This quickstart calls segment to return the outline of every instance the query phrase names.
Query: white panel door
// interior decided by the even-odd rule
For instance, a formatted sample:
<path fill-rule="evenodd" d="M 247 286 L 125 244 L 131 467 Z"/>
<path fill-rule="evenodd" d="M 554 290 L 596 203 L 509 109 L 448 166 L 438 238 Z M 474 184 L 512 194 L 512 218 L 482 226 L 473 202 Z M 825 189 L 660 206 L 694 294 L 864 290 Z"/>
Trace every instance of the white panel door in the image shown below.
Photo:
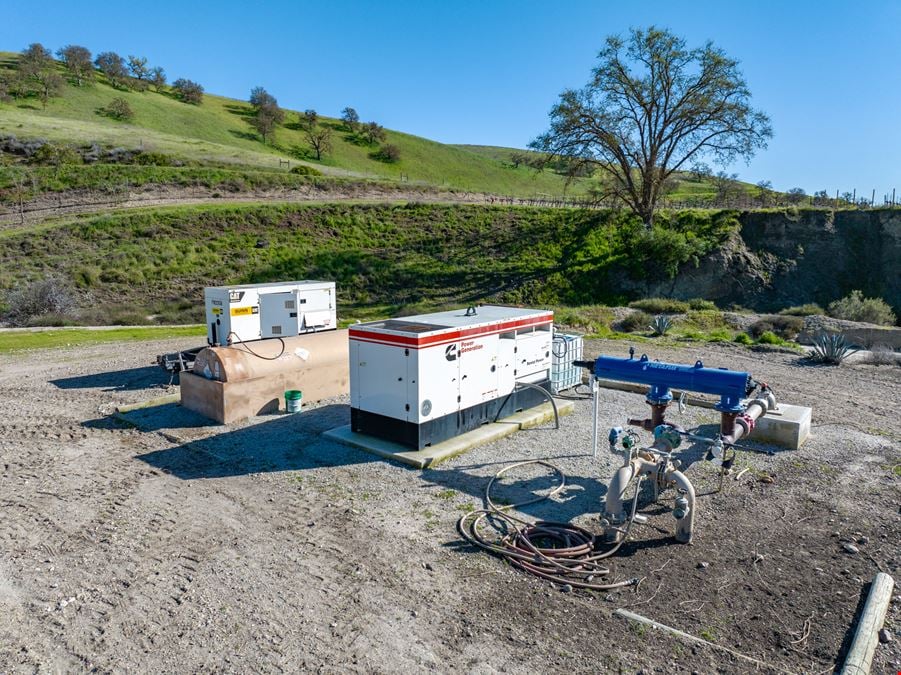
<path fill-rule="evenodd" d="M 460 393 L 461 397 L 460 408 L 466 408 L 498 397 L 497 356 L 499 337 L 495 334 L 461 341 L 459 350 L 460 372 Z"/>
<path fill-rule="evenodd" d="M 404 348 L 351 340 L 351 354 L 354 360 L 351 364 L 351 370 L 356 371 L 357 376 L 351 380 L 352 390 L 352 404 L 362 410 L 407 421 L 410 414 L 407 395 L 407 374 L 409 359 Z"/>

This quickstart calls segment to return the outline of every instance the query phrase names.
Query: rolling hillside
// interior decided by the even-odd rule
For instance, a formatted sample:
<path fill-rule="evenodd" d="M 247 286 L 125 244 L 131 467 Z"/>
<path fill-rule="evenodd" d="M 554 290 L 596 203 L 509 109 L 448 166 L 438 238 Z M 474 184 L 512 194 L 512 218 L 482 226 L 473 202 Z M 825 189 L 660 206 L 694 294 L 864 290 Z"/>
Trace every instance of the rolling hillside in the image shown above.
<path fill-rule="evenodd" d="M 20 139 L 43 138 L 59 143 L 98 144 L 107 147 L 140 148 L 148 152 L 161 153 L 193 165 L 212 165 L 220 169 L 286 173 L 289 167 L 304 163 L 336 179 L 402 182 L 407 184 L 525 198 L 578 197 L 587 193 L 593 181 L 579 178 L 567 184 L 565 177 L 550 170 L 539 172 L 526 166 L 514 166 L 510 158 L 518 149 L 472 145 L 449 145 L 388 129 L 382 145 L 390 144 L 399 148 L 400 161 L 384 162 L 374 156 L 380 146 L 363 144 L 338 120 L 321 116 L 320 126 L 332 130 L 332 149 L 318 161 L 314 159 L 299 123 L 300 112 L 287 110 L 285 120 L 266 144 L 249 123 L 254 113 L 250 103 L 206 93 L 200 106 L 180 102 L 169 88 L 142 92 L 113 88 L 99 72 L 95 84 L 81 87 L 65 83 L 61 96 L 49 99 L 45 109 L 35 95 L 0 104 L 0 134 L 12 134 Z M 677 183 L 672 199 L 711 198 L 714 191 L 711 183 L 686 180 L 683 176 Z M 129 122 L 118 121 L 104 114 L 106 107 L 116 98 L 125 99 L 135 115 Z M 0 79 L 9 79 L 17 67 L 19 55 L 0 51 Z M 72 187 L 91 186 L 91 180 L 70 176 Z M 155 176 L 139 175 L 128 178 L 139 183 L 153 182 Z M 241 174 L 238 178 L 245 183 L 270 182 Z M 43 180 L 48 190 L 60 190 Z M 59 74 L 66 75 L 62 66 L 57 63 Z M 0 152 L 0 174 L 4 161 Z M 177 185 L 184 180 L 173 176 Z M 0 175 L 0 191 L 5 186 Z"/>
<path fill-rule="evenodd" d="M 386 129 L 386 142 L 400 149 L 400 161 L 390 164 L 370 157 L 378 148 L 358 143 L 337 119 L 320 118 L 322 126 L 331 128 L 333 151 L 317 162 L 310 157 L 296 111 L 286 111 L 286 122 L 277 129 L 271 142 L 265 145 L 248 121 L 253 113 L 249 103 L 206 93 L 200 106 L 182 103 L 167 89 L 159 93 L 149 89 L 143 93 L 112 88 L 98 72 L 96 85 L 79 87 L 66 84 L 60 97 L 50 99 L 45 110 L 35 96 L 0 105 L 0 133 L 13 134 L 20 138 L 40 137 L 63 142 L 92 143 L 150 150 L 201 163 L 234 164 L 255 168 L 284 169 L 279 159 L 314 166 L 325 174 L 355 178 L 398 180 L 464 190 L 528 197 L 538 194 L 562 195 L 565 179 L 551 172 L 538 173 L 526 167 L 514 169 L 504 162 L 461 148 Z M 131 122 L 118 122 L 102 113 L 113 98 L 124 98 L 135 113 Z M 16 67 L 17 55 L 0 51 L 0 76 Z M 569 187 L 568 194 L 584 192 L 584 184 Z"/>

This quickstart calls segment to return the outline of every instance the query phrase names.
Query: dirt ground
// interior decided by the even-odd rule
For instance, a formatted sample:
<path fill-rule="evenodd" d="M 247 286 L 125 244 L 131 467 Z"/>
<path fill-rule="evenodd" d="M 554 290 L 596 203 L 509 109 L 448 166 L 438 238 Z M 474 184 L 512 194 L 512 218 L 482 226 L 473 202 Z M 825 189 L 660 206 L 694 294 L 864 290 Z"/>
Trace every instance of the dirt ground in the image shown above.
<path fill-rule="evenodd" d="M 0 672 L 408 672 L 429 670 L 492 673 L 576 672 L 655 673 L 829 672 L 840 665 L 870 581 L 879 569 L 898 577 L 901 537 L 898 399 L 901 368 L 857 365 L 834 368 L 803 366 L 794 354 L 755 354 L 730 344 L 647 351 L 655 358 L 745 369 L 772 385 L 781 401 L 814 407 L 814 434 L 800 451 L 740 455 L 738 464 L 751 469 L 717 493 L 718 472 L 697 447 L 685 449 L 686 472 L 700 494 L 694 544 L 676 544 L 667 502 L 642 504 L 649 517 L 612 561 L 610 579 L 642 578 L 637 588 L 612 593 L 564 592 L 465 545 L 455 530 L 456 519 L 481 503 L 486 481 L 502 465 L 520 459 L 549 458 L 567 474 L 569 487 L 562 495 L 524 510 L 532 517 L 575 521 L 596 530 L 603 491 L 619 460 L 602 445 L 598 458 L 590 457 L 590 404 L 582 398 L 561 426 L 524 431 L 425 471 L 412 470 L 321 439 L 321 431 L 349 422 L 346 399 L 323 402 L 295 415 L 273 415 L 222 429 L 173 404 L 129 413 L 127 424 L 109 416 L 115 405 L 157 398 L 167 392 L 166 376 L 151 365 L 155 355 L 190 343 L 167 341 L 0 355 Z M 766 663 L 761 668 L 724 652 L 635 626 L 612 612 L 621 606 Z M 642 396 L 604 390 L 601 429 L 646 414 Z M 873 673 L 901 671 L 901 608 L 896 600 L 888 613 L 894 640 L 877 648 Z M 502 482 L 496 495 L 511 502 L 551 487 L 548 476 L 524 469 Z M 712 410 L 693 407 L 672 419 L 711 434 L 717 417 Z M 628 343 L 596 342 L 588 351 L 625 355 Z M 860 552 L 847 553 L 842 544 L 853 542 Z"/>

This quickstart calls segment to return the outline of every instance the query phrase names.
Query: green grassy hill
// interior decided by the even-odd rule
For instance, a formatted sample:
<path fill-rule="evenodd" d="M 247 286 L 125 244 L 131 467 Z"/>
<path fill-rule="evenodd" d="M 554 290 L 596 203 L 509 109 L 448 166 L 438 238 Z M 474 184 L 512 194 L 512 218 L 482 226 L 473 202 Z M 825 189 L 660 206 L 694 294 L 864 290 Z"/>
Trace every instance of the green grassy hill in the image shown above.
<path fill-rule="evenodd" d="M 35 96 L 0 105 L 0 132 L 23 138 L 41 137 L 60 142 L 99 143 L 107 146 L 138 147 L 202 163 L 229 164 L 279 170 L 279 159 L 311 165 L 325 173 L 345 177 L 397 180 L 413 183 L 507 195 L 563 194 L 564 178 L 551 172 L 537 173 L 525 167 L 515 169 L 498 160 L 454 146 L 387 129 L 385 142 L 400 148 L 400 161 L 390 164 L 370 157 L 378 147 L 359 144 L 337 119 L 321 118 L 321 124 L 332 129 L 333 150 L 320 161 L 312 160 L 295 111 L 287 111 L 286 119 L 266 145 L 249 123 L 253 108 L 246 102 L 205 93 L 201 106 L 182 103 L 169 90 L 140 92 L 115 89 L 98 72 L 96 85 L 79 87 L 66 84 L 60 97 L 50 99 L 45 110 Z M 135 113 L 131 122 L 119 122 L 102 114 L 113 98 L 124 98 Z M 16 54 L 0 52 L 0 75 L 9 74 L 19 60 Z M 568 194 L 584 193 L 584 184 L 569 187 Z"/>
<path fill-rule="evenodd" d="M 648 232 L 637 217 L 615 211 L 455 205 L 338 203 L 302 205 L 282 204 L 213 205 L 163 208 L 80 217 L 70 223 L 50 223 L 30 228 L 0 231 L 0 299 L 9 290 L 49 276 L 79 295 L 83 323 L 145 323 L 150 315 L 160 322 L 181 323 L 199 319 L 203 286 L 319 277 L 336 281 L 344 318 L 391 307 L 426 307 L 486 300 L 508 303 L 581 304 L 622 299 L 621 277 L 642 279 L 652 274 L 667 274 L 688 260 L 705 255 L 738 228 L 734 212 L 686 211 L 661 215 L 661 223 Z"/>
<path fill-rule="evenodd" d="M 320 125 L 331 129 L 333 149 L 319 161 L 314 160 L 299 124 L 299 112 L 290 110 L 267 144 L 249 124 L 253 111 L 249 103 L 206 93 L 200 106 L 183 103 L 167 88 L 161 92 L 115 89 L 99 72 L 94 85 L 79 87 L 66 83 L 61 96 L 49 99 L 45 109 L 35 95 L 0 105 L 0 132 L 26 139 L 39 137 L 62 143 L 89 144 L 95 142 L 107 147 L 137 148 L 168 155 L 185 162 L 259 172 L 286 173 L 289 165 L 305 164 L 335 178 L 385 181 L 526 198 L 578 197 L 586 194 L 592 183 L 590 179 L 577 179 L 567 184 L 565 177 L 550 170 L 539 172 L 526 166 L 513 167 L 511 157 L 518 149 L 472 145 L 450 145 L 387 129 L 385 143 L 399 148 L 400 160 L 389 164 L 373 157 L 379 146 L 364 145 L 336 119 L 320 118 Z M 671 199 L 708 198 L 714 194 L 711 183 L 680 180 Z M 135 114 L 129 122 L 116 121 L 103 113 L 113 98 L 124 98 Z M 84 179 L 70 173 L 70 183 L 43 181 L 43 187 L 53 190 L 94 185 L 89 171 Z M 9 78 L 17 67 L 19 55 L 0 51 L 0 79 Z M 138 172 L 131 178 L 138 183 L 153 183 L 164 172 Z M 256 174 L 248 178 L 242 174 L 237 179 L 249 184 L 270 182 Z M 184 184 L 177 172 L 171 172 L 175 184 Z M 56 64 L 61 75 L 66 75 L 62 65 Z M 6 187 L 0 175 L 0 193 Z M 4 157 L 0 152 L 0 174 Z M 222 179 L 221 173 L 212 182 Z"/>

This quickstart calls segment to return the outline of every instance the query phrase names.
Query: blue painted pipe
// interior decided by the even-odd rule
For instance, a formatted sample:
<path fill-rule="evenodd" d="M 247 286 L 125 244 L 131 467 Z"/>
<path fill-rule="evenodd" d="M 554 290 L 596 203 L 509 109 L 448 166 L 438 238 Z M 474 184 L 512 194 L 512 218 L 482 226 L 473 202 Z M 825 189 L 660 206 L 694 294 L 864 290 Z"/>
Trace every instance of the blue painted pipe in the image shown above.
<path fill-rule="evenodd" d="M 644 354 L 640 359 L 603 356 L 597 358 L 594 364 L 594 372 L 597 377 L 612 380 L 645 384 L 651 387 L 647 397 L 648 402 L 655 404 L 669 403 L 673 397 L 669 388 L 673 388 L 721 396 L 716 408 L 722 412 L 743 412 L 741 401 L 747 394 L 752 382 L 750 373 L 704 367 L 700 360 L 692 366 L 652 361 Z"/>

